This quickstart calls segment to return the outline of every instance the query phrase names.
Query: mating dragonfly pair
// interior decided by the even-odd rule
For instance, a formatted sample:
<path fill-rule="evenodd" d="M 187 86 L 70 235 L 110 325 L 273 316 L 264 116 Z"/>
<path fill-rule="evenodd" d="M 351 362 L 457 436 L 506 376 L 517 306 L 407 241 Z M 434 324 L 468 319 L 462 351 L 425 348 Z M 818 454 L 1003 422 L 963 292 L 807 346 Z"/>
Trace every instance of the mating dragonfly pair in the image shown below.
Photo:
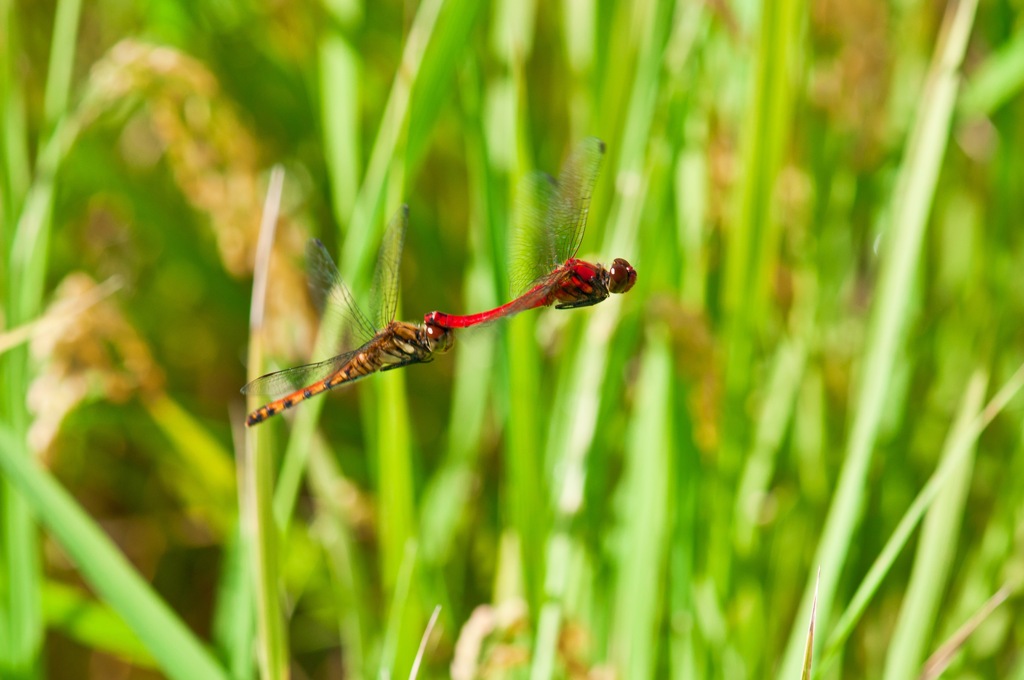
<path fill-rule="evenodd" d="M 578 146 L 567 161 L 558 180 L 540 173 L 527 177 L 526 194 L 534 202 L 522 236 L 528 242 L 513 265 L 513 290 L 519 293 L 513 300 L 493 310 L 462 316 L 430 311 L 419 325 L 396 320 L 399 266 L 409 211 L 404 205 L 392 220 L 382 241 L 374 281 L 376 319 L 372 323 L 357 305 L 321 241 L 312 240 L 307 249 L 311 290 L 324 306 L 324 313 L 342 315 L 363 342 L 358 348 L 326 360 L 265 375 L 241 388 L 245 395 L 289 394 L 252 412 L 246 420 L 250 427 L 311 397 L 372 374 L 432 360 L 434 354 L 449 350 L 454 342 L 454 329 L 469 327 L 512 316 L 525 310 L 552 305 L 561 310 L 596 305 L 612 293 L 621 294 L 633 288 L 637 273 L 627 261 L 617 257 L 609 267 L 576 259 L 585 229 L 590 199 L 605 149 L 604 143 L 591 137 Z"/>

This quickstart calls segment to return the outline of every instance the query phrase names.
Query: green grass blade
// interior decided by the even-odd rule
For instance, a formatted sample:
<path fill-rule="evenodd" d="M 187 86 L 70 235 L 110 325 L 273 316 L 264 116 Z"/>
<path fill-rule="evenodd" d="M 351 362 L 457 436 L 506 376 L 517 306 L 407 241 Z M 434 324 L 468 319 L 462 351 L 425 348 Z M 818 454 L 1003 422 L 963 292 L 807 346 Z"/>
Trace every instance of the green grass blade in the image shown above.
<path fill-rule="evenodd" d="M 282 538 L 274 512 L 274 480 L 276 459 L 270 446 L 269 431 L 266 427 L 247 427 L 244 434 L 245 453 L 241 467 L 242 485 L 239 492 L 240 514 L 245 534 L 243 542 L 249 547 L 254 585 L 257 643 L 256 652 L 263 680 L 276 680 L 287 677 L 289 652 L 280 596 L 280 545 Z M 279 214 L 284 178 L 284 170 L 278 165 L 272 173 L 267 191 L 257 244 L 250 315 L 250 337 L 248 361 L 249 381 L 259 376 L 263 366 L 263 333 L 270 255 Z M 259 405 L 259 396 L 249 395 L 246 406 L 250 411 Z"/>
<path fill-rule="evenodd" d="M 77 38 L 79 18 L 81 11 L 81 0 L 63 0 L 57 3 L 52 44 L 44 97 L 44 116 L 48 128 L 52 129 L 67 111 Z"/>
<path fill-rule="evenodd" d="M 606 301 L 589 311 L 584 329 L 568 346 L 557 393 L 551 412 L 559 415 L 552 419 L 546 446 L 546 461 L 560 472 L 552 492 L 552 504 L 556 510 L 555 527 L 548 540 L 547 573 L 544 580 L 546 601 L 537 632 L 535 659 L 531 672 L 532 678 L 544 678 L 550 674 L 561 628 L 567 588 L 577 578 L 559 556 L 572 541 L 568 527 L 581 510 L 591 451 L 597 428 L 604 382 L 608 374 L 611 349 L 602 339 L 610 336 L 616 327 L 622 299 Z M 595 210 L 590 210 L 590 229 L 604 228 L 603 256 L 623 252 L 635 252 L 642 211 L 647 194 L 650 172 L 647 166 L 648 138 L 653 120 L 661 65 L 661 56 L 667 34 L 666 8 L 656 3 L 641 3 L 635 6 L 634 19 L 641 46 L 631 95 L 628 99 L 625 129 L 617 165 L 605 171 L 613 178 L 629 178 L 629 191 L 617 193 L 606 224 L 595 223 Z"/>
<path fill-rule="evenodd" d="M 742 409 L 738 408 L 751 374 L 749 367 L 756 329 L 761 326 L 768 299 L 772 259 L 778 250 L 779 224 L 773 213 L 775 187 L 783 159 L 783 152 L 791 125 L 790 117 L 796 92 L 797 76 L 794 72 L 798 51 L 803 44 L 801 0 L 786 0 L 763 4 L 751 101 L 746 110 L 743 132 L 743 173 L 738 198 L 739 210 L 728 242 L 722 303 L 727 315 L 727 349 L 726 378 L 730 404 L 727 413 L 732 413 L 736 421 L 726 426 L 725 456 L 735 457 L 744 443 L 734 438 L 743 432 Z M 725 464 L 734 465 L 737 460 L 727 460 Z"/>
<path fill-rule="evenodd" d="M 401 371 L 391 371 L 375 377 L 373 385 L 377 431 L 373 440 L 376 450 L 375 454 L 379 461 L 379 504 L 382 517 L 386 518 L 381 527 L 382 576 L 388 593 L 396 586 L 401 565 L 407 560 L 408 542 L 416 536 L 414 508 L 411 438 L 405 383 L 405 374 Z"/>
<path fill-rule="evenodd" d="M 86 581 L 110 607 L 120 615 L 170 677 L 193 680 L 226 678 L 224 671 L 214 660 L 207 650 L 131 566 L 113 543 L 91 520 L 60 485 L 28 458 L 24 449 L 9 428 L 0 425 L 0 466 L 7 481 L 23 497 L 41 523 L 58 541 L 80 571 Z"/>
<path fill-rule="evenodd" d="M 826 647 L 823 663 L 829 661 L 849 634 L 881 582 L 919 522 L 962 460 L 969 455 L 976 440 L 991 421 L 1024 386 L 1024 366 L 1023 364 L 979 414 L 966 425 L 951 433 L 949 444 L 950 453 L 944 456 L 942 463 L 925 484 L 907 510 L 876 560 L 863 579 L 860 586 L 834 627 Z"/>
<path fill-rule="evenodd" d="M 617 513 L 622 530 L 616 557 L 617 572 L 613 637 L 616 641 L 615 659 L 624 677 L 648 678 L 657 676 L 660 637 L 658 633 L 660 615 L 666 596 L 665 570 L 669 547 L 668 486 L 672 478 L 671 417 L 673 406 L 671 391 L 671 360 L 667 339 L 654 331 L 648 334 L 648 346 L 642 359 L 638 380 L 640 387 L 631 423 Z"/>
<path fill-rule="evenodd" d="M 976 1 L 967 0 L 951 8 L 944 38 L 937 46 L 928 83 L 920 101 L 917 118 L 907 146 L 898 182 L 893 195 L 889 230 L 882 246 L 882 264 L 867 338 L 859 388 L 843 466 L 814 560 L 821 567 L 822 575 L 818 612 L 819 629 L 828 629 L 838 582 L 860 517 L 867 488 L 866 479 L 896 358 L 908 319 L 912 283 L 920 254 L 924 231 L 934 196 L 937 177 L 945 152 L 958 84 L 957 70 L 963 58 L 973 23 Z M 782 676 L 795 677 L 799 671 L 803 642 L 802 624 L 791 630 L 781 671 Z M 808 581 L 796 619 L 798 623 L 809 618 L 814 582 Z"/>
<path fill-rule="evenodd" d="M 415 598 L 412 592 L 412 588 L 418 560 L 418 549 L 412 541 L 405 545 L 405 551 L 395 573 L 385 631 L 383 636 L 380 662 L 377 678 L 381 680 L 406 676 L 414 661 L 415 646 L 410 646 L 405 640 L 411 632 L 410 625 L 415 618 L 409 615 L 420 608 L 412 602 Z"/>
<path fill-rule="evenodd" d="M 378 621 L 370 614 L 380 609 L 365 561 L 365 554 L 359 550 L 341 499 L 342 491 L 350 482 L 344 479 L 330 453 L 324 450 L 322 442 L 318 441 L 310 457 L 310 487 L 321 509 L 316 520 L 314 536 L 323 546 L 335 584 L 334 593 L 338 606 L 338 621 L 342 645 L 346 652 L 344 662 L 347 677 L 371 677 L 372 671 L 367 659 L 372 652 L 371 646 L 378 643 L 370 634 L 378 628 Z"/>
<path fill-rule="evenodd" d="M 357 113 L 359 106 L 362 81 L 361 67 L 357 50 L 340 31 L 335 30 L 327 33 L 320 43 L 320 99 L 325 151 L 325 159 L 328 169 L 334 218 L 339 225 L 348 223 L 352 214 L 358 187 L 359 169 L 362 163 Z"/>
<path fill-rule="evenodd" d="M 504 429 L 502 512 L 507 521 L 499 564 L 509 570 L 497 577 L 508 585 L 510 592 L 495 593 L 498 600 L 510 597 L 525 598 L 534 612 L 540 601 L 543 563 L 543 537 L 549 515 L 544 490 L 546 483 L 541 464 L 537 403 L 541 400 L 538 354 L 533 338 L 534 318 L 523 315 L 501 325 L 503 333 L 498 346 L 498 415 Z M 502 2 L 495 9 L 490 26 L 490 49 L 503 68 L 485 87 L 484 122 L 486 151 L 492 167 L 491 176 L 494 189 L 506 196 L 514 196 L 519 176 L 530 163 L 526 143 L 529 133 L 525 111 L 528 93 L 520 87 L 524 64 L 533 43 L 535 2 Z M 490 225 L 490 243 L 493 250 L 499 300 L 508 289 L 506 264 L 511 211 L 504 212 L 496 207 Z M 513 570 L 508 550 L 517 553 L 518 563 Z"/>
<path fill-rule="evenodd" d="M 243 468 L 246 488 L 241 496 L 241 517 L 248 533 L 247 542 L 250 548 L 250 562 L 255 580 L 257 656 L 263 678 L 283 678 L 287 676 L 288 657 L 286 633 L 280 599 L 280 582 L 279 545 L 281 541 L 273 515 L 270 499 L 273 494 L 273 453 L 263 428 L 249 428 L 246 433 L 247 460 Z"/>
<path fill-rule="evenodd" d="M 19 55 L 16 34 L 12 25 L 18 19 L 14 13 L 14 3 L 4 0 L 0 5 L 0 36 L 5 36 L 0 54 L 0 155 L 0 216 L 5 224 L 13 224 L 21 210 L 31 182 L 29 139 L 26 121 L 24 84 L 17 72 Z M 0 235 L 5 253 L 9 245 L 11 234 L 7 229 Z M 0 274 L 6 271 L 6 261 L 0 267 Z"/>
<path fill-rule="evenodd" d="M 213 435 L 196 420 L 192 414 L 164 393 L 144 404 L 156 424 L 173 445 L 171 455 L 176 464 L 189 473 L 187 479 L 182 481 L 182 494 L 188 504 L 204 514 L 219 529 L 226 533 L 232 531 L 236 518 L 236 500 L 235 469 L 230 455 Z"/>
<path fill-rule="evenodd" d="M 349 282 L 361 283 L 369 278 L 369 269 L 374 257 L 378 231 L 373 227 L 380 219 L 384 207 L 387 179 L 393 160 L 399 149 L 399 141 L 407 128 L 411 94 L 423 64 L 424 54 L 433 37 L 439 15 L 446 0 L 427 0 L 418 6 L 378 130 L 364 178 L 358 193 L 346 235 L 339 265 Z"/>
<path fill-rule="evenodd" d="M 539 367 L 539 357 L 534 340 L 534 320 L 527 317 L 512 319 L 508 326 L 505 367 L 508 389 L 508 409 L 505 434 L 507 471 L 507 510 L 510 523 L 517 531 L 522 554 L 525 595 L 530 603 L 539 605 L 544 556 L 542 550 L 544 534 L 549 514 L 545 496 L 546 487 L 538 441 L 541 424 L 535 404 L 541 401 Z"/>
<path fill-rule="evenodd" d="M 481 448 L 481 440 L 494 381 L 496 334 L 479 333 L 468 343 L 459 345 L 454 352 L 454 372 L 446 454 L 440 468 L 433 474 L 424 491 L 421 507 L 421 548 L 424 561 L 432 566 L 443 564 L 450 559 L 458 524 L 469 513 L 472 487 Z M 491 215 L 495 208 L 497 190 L 487 162 L 483 128 L 480 122 L 481 85 L 478 66 L 473 62 L 467 68 L 461 84 L 462 99 L 472 122 L 467 125 L 466 136 L 470 214 L 468 229 L 469 258 L 463 289 L 463 309 L 490 309 L 500 304 L 496 288 L 497 277 L 489 238 L 492 228 Z"/>
<path fill-rule="evenodd" d="M 946 590 L 958 544 L 954 537 L 959 536 L 974 465 L 973 454 L 975 441 L 965 448 L 965 453 L 953 448 L 952 444 L 961 438 L 960 432 L 970 426 L 972 420 L 981 409 L 987 384 L 987 375 L 979 370 L 973 377 L 966 389 L 959 413 L 952 427 L 942 459 L 957 457 L 956 463 L 948 466 L 947 480 L 924 517 L 908 589 L 893 632 L 886 661 L 884 677 L 893 680 L 914 675 L 920 669 L 937 628 L 928 626 L 927 622 L 936 621 L 942 595 Z"/>
<path fill-rule="evenodd" d="M 708 676 L 700 662 L 701 641 L 698 629 L 695 599 L 695 577 L 701 546 L 699 535 L 700 527 L 705 523 L 699 492 L 706 471 L 702 467 L 699 451 L 694 441 L 694 423 L 684 407 L 696 391 L 692 383 L 677 380 L 672 390 L 675 409 L 672 425 L 670 506 L 673 513 L 668 576 L 668 620 L 672 622 L 669 640 L 669 677 L 681 680 L 688 678 Z"/>
<path fill-rule="evenodd" d="M 55 176 L 69 150 L 79 134 L 78 121 L 65 116 L 56 125 L 52 134 L 43 144 L 37 162 L 36 178 L 30 188 L 14 231 L 8 267 L 13 289 L 8 292 L 11 297 L 11 318 L 9 323 L 17 324 L 29 321 L 38 314 L 42 301 L 55 191 Z"/>
<path fill-rule="evenodd" d="M 217 597 L 211 625 L 211 634 L 219 656 L 224 662 L 231 680 L 248 680 L 254 677 L 256 670 L 253 649 L 255 618 L 255 599 L 253 593 L 253 575 L 249 565 L 250 547 L 247 542 L 242 525 L 238 523 L 224 546 L 224 553 L 217 590 Z"/>
<path fill-rule="evenodd" d="M 734 540 L 739 552 L 744 553 L 749 552 L 754 541 L 754 532 L 760 516 L 762 502 L 766 496 L 776 466 L 776 456 L 789 424 L 807 359 L 805 345 L 799 340 L 788 340 L 779 346 L 766 389 L 766 395 L 756 425 L 753 449 L 747 459 L 736 494 L 736 505 L 734 515 Z"/>
<path fill-rule="evenodd" d="M 959 107 L 960 112 L 966 116 L 987 116 L 992 114 L 1024 89 L 1024 32 L 1018 32 L 1013 39 L 988 57 L 977 69 L 965 84 Z"/>
<path fill-rule="evenodd" d="M 75 125 L 66 124 L 69 82 L 77 43 L 77 24 L 80 5 L 78 0 L 63 0 L 58 3 L 51 45 L 46 96 L 46 132 L 36 164 L 36 172 L 22 206 L 11 241 L 5 269 L 9 277 L 7 284 L 7 323 L 15 326 L 38 316 L 41 305 L 48 258 L 55 188 L 55 175 L 74 136 Z M 3 551 L 7 583 L 6 594 L 7 606 L 3 608 L 5 641 L 0 664 L 15 674 L 31 674 L 38 663 L 44 635 L 41 607 L 41 574 L 38 537 L 24 500 L 9 484 L 3 490 Z M 28 421 L 25 403 L 30 373 L 27 348 L 20 347 L 4 357 L 3 370 L 6 381 L 6 424 L 12 428 L 11 437 L 20 442 L 26 441 Z M 16 161 L 18 148 L 27 140 L 16 140 L 6 134 L 18 126 L 18 110 L 8 107 L 4 140 L 12 144 L 11 153 L 5 153 L 5 160 Z M 9 454 L 29 457 L 27 446 L 9 447 Z M 14 15 L 4 7 L 4 21 L 9 22 Z M 9 106 L 20 106 L 17 97 Z M 4 201 L 12 206 L 13 197 Z"/>
<path fill-rule="evenodd" d="M 485 4 L 471 0 L 448 0 L 442 9 L 437 21 L 437 28 L 423 55 L 418 76 L 411 92 L 408 133 L 407 163 L 414 172 L 431 141 L 431 135 L 445 104 L 450 101 L 453 88 L 453 80 L 457 64 L 464 56 L 471 43 L 471 30 Z"/>

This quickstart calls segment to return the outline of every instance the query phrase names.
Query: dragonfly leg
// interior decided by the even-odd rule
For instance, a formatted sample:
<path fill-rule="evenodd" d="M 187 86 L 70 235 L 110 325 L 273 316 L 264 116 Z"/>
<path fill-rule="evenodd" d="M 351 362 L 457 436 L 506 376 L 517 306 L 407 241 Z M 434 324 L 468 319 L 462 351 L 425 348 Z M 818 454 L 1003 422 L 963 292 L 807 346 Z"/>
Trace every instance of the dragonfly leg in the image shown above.
<path fill-rule="evenodd" d="M 433 361 L 434 357 L 429 355 L 425 358 L 420 358 L 412 356 L 399 362 L 385 365 L 379 369 L 380 372 L 384 372 L 418 363 L 427 363 Z"/>
<path fill-rule="evenodd" d="M 555 305 L 555 309 L 575 309 L 587 307 L 595 305 L 603 301 L 606 297 L 605 295 L 604 297 L 586 298 L 570 302 L 562 302 Z"/>

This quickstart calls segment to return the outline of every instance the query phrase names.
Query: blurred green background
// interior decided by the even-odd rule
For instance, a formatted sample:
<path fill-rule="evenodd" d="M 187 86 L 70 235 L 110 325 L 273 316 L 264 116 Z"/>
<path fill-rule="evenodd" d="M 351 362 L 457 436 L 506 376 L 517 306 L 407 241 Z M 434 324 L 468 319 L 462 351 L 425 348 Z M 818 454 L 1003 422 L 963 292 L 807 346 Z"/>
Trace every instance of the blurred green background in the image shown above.
<path fill-rule="evenodd" d="M 1020 1 L 595 1 L 282 2 L 49 2 L 0 2 L 0 502 L 0 675 L 4 678 L 609 678 L 912 677 L 950 665 L 946 677 L 1024 677 L 1020 607 L 1024 457 L 1021 424 L 1024 172 L 1024 32 Z M 580 256 L 597 262 L 626 257 L 640 275 L 633 291 L 586 310 L 526 312 L 512 321 L 459 334 L 453 351 L 430 364 L 375 376 L 246 431 L 240 386 L 260 374 L 336 354 L 307 297 L 302 250 L 308 237 L 323 238 L 359 299 L 364 301 L 382 229 L 402 201 L 411 205 L 402 276 L 402 317 L 481 311 L 506 301 L 517 182 L 532 169 L 555 173 L 572 147 L 591 134 L 608 143 Z M 272 177 L 284 177 L 262 326 L 249 330 L 258 230 Z"/>

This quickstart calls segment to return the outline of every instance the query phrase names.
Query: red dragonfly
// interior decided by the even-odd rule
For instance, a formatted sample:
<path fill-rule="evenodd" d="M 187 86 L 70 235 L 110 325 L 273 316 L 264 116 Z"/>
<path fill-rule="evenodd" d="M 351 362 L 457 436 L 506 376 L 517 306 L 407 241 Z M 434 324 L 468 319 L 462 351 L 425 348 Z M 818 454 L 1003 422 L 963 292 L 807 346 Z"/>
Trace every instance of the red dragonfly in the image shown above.
<path fill-rule="evenodd" d="M 454 335 L 450 330 L 429 322 L 418 324 L 395 321 L 398 301 L 398 273 L 408 216 L 408 206 L 402 206 L 389 225 L 380 249 L 373 287 L 374 308 L 377 316 L 374 323 L 359 309 L 323 244 L 315 239 L 308 242 L 307 251 L 311 292 L 326 315 L 340 315 L 362 343 L 358 348 L 326 360 L 265 375 L 244 386 L 240 392 L 247 395 L 267 395 L 288 394 L 250 413 L 245 424 L 251 427 L 305 400 L 339 386 L 353 382 L 374 373 L 431 361 L 435 353 L 448 351 L 454 343 Z"/>
<path fill-rule="evenodd" d="M 532 201 L 522 223 L 519 248 L 513 264 L 513 300 L 497 308 L 466 316 L 453 315 L 436 311 L 425 314 L 424 323 L 448 329 L 465 328 L 512 316 L 525 310 L 553 305 L 558 309 L 587 307 L 605 300 L 611 293 L 620 294 L 629 291 L 636 282 L 636 270 L 624 259 L 616 257 L 610 267 L 575 259 L 584 235 L 591 196 L 605 150 L 604 142 L 595 138 L 588 138 L 577 147 L 566 162 L 557 181 L 542 172 L 528 176 L 521 195 Z"/>

